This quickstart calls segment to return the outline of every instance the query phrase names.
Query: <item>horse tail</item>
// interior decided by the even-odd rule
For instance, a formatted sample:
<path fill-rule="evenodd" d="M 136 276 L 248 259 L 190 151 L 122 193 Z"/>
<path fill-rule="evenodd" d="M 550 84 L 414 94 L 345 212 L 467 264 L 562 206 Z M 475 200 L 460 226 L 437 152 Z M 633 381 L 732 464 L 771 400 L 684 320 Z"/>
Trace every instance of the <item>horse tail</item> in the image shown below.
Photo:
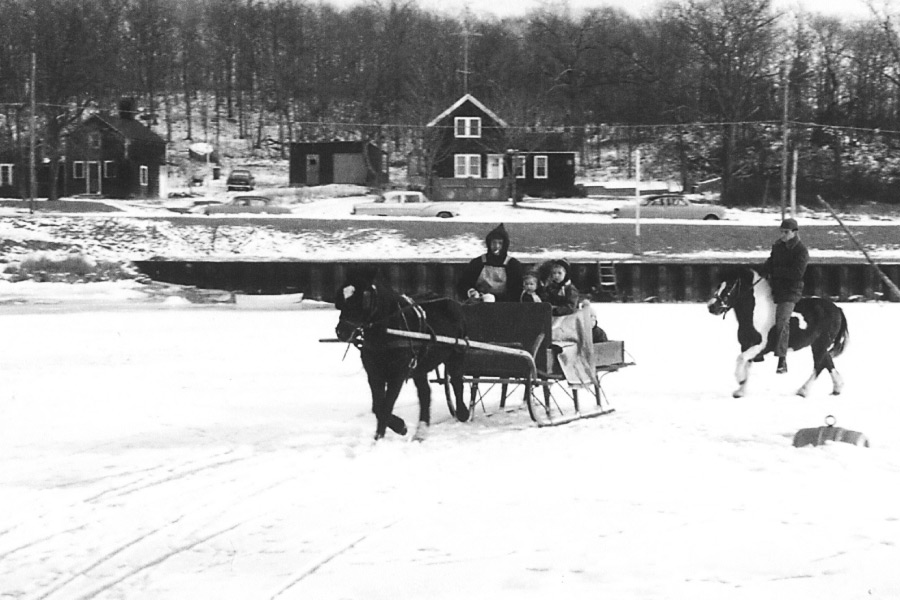
<path fill-rule="evenodd" d="M 830 355 L 834 358 L 839 356 L 844 350 L 849 340 L 849 331 L 846 317 L 842 309 L 838 308 L 841 319 L 841 324 L 829 350 Z"/>

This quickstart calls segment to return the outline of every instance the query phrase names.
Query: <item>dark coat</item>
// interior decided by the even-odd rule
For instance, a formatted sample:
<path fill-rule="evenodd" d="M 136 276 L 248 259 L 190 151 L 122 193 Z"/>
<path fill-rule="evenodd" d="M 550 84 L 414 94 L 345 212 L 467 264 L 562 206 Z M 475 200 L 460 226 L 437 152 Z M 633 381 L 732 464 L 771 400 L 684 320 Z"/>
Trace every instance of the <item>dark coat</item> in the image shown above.
<path fill-rule="evenodd" d="M 495 294 L 497 301 L 515 302 L 521 300 L 523 269 L 520 261 L 507 255 L 510 243 L 510 239 L 505 227 L 501 224 L 486 235 L 485 242 L 487 250 L 486 254 L 474 258 L 465 266 L 457 284 L 457 292 L 462 299 L 468 298 L 468 289 L 478 289 L 478 280 L 485 266 L 490 266 L 504 269 L 506 274 L 506 291 L 502 294 Z M 490 244 L 492 239 L 500 239 L 504 242 L 500 255 L 495 255 L 490 252 Z M 480 288 L 478 292 L 485 293 Z"/>
<path fill-rule="evenodd" d="M 773 299 L 776 303 L 789 302 L 797 302 L 801 298 L 804 285 L 803 281 L 809 258 L 808 250 L 798 236 L 786 243 L 779 239 L 773 244 L 770 256 L 762 268 L 763 273 L 768 277 L 773 293 Z"/>
<path fill-rule="evenodd" d="M 564 260 L 553 260 L 541 266 L 541 270 L 549 275 L 550 269 L 557 264 L 565 269 L 566 277 L 562 282 L 556 283 L 547 278 L 544 283 L 539 293 L 542 300 L 549 303 L 553 306 L 552 311 L 552 316 L 560 316 L 572 314 L 577 310 L 581 295 L 569 277 L 569 264 Z"/>

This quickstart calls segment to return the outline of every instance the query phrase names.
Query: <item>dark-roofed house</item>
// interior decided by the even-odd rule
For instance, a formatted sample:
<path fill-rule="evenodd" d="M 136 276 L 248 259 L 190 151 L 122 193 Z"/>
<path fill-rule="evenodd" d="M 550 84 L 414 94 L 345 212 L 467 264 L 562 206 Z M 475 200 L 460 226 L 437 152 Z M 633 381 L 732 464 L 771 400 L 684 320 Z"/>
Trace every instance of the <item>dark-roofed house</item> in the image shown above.
<path fill-rule="evenodd" d="M 472 95 L 467 93 L 426 125 L 433 132 L 431 154 L 433 162 L 432 200 L 506 200 L 515 188 L 516 195 L 559 196 L 575 193 L 575 153 L 551 147 L 540 149 L 510 149 L 507 123 Z"/>
<path fill-rule="evenodd" d="M 103 113 L 92 115 L 71 132 L 67 140 L 66 165 L 66 195 L 92 194 L 110 198 L 155 198 L 161 195 L 161 171 L 166 159 L 166 143 L 163 138 L 135 119 L 135 112 L 123 105 L 118 117 Z"/>

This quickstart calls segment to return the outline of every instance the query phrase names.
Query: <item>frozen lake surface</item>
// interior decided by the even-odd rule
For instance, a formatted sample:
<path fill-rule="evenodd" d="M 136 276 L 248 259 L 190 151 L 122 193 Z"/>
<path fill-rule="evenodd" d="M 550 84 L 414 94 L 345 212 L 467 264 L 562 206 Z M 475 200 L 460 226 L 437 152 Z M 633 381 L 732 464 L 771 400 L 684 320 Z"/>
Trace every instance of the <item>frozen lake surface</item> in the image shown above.
<path fill-rule="evenodd" d="M 847 383 L 842 397 L 830 397 L 831 380 L 824 374 L 807 399 L 793 395 L 812 367 L 807 352 L 789 356 L 790 373 L 776 377 L 772 358 L 753 367 L 747 398 L 731 399 L 737 342 L 734 318 L 712 318 L 702 305 L 595 305 L 609 337 L 624 340 L 637 364 L 604 379 L 615 414 L 546 430 L 532 425 L 525 410 L 460 424 L 451 421 L 437 385 L 429 440 L 417 444 L 391 434 L 376 446 L 368 391 L 356 350 L 317 341 L 332 336 L 337 314 L 333 309 L 243 310 L 230 306 L 189 306 L 72 300 L 59 304 L 0 305 L 5 343 L 0 350 L 4 378 L 0 414 L 0 599 L 193 599 L 600 598 L 635 599 L 900 598 L 900 403 L 896 397 L 894 333 L 900 330 L 900 304 L 843 304 L 850 326 L 851 344 L 836 363 Z M 797 429 L 820 426 L 831 413 L 841 426 L 866 433 L 873 446 L 867 449 L 840 443 L 796 449 L 790 444 Z M 413 426 L 417 410 L 412 385 L 405 387 L 396 411 Z"/>

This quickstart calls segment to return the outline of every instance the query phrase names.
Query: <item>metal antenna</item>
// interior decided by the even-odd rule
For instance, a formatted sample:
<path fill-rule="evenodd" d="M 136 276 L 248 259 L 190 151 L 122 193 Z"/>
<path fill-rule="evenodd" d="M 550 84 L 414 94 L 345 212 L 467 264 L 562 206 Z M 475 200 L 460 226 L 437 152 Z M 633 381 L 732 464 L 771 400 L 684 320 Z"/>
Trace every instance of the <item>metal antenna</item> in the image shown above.
<path fill-rule="evenodd" d="M 463 38 L 464 44 L 464 69 L 456 71 L 463 74 L 464 94 L 468 94 L 468 76 L 470 72 L 469 69 L 469 41 L 470 37 L 479 37 L 483 34 L 473 32 L 469 28 L 470 10 L 467 2 L 464 11 L 464 21 L 462 33 L 460 34 Z"/>

